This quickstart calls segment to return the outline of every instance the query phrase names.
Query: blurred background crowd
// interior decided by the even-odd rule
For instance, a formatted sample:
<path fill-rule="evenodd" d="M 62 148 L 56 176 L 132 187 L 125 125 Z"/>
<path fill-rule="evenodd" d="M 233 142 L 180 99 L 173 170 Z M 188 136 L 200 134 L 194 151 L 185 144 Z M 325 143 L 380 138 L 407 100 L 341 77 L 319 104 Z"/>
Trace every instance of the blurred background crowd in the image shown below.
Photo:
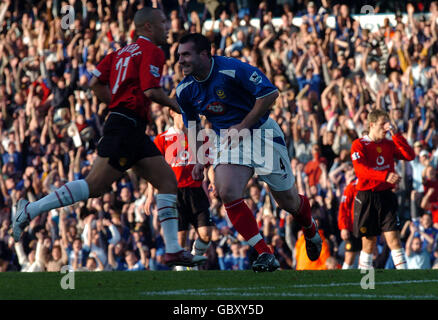
<path fill-rule="evenodd" d="M 280 262 L 282 269 L 338 269 L 343 262 L 345 243 L 338 226 L 338 210 L 345 186 L 355 178 L 350 158 L 350 148 L 353 140 L 366 134 L 368 112 L 375 107 L 388 111 L 415 150 L 417 157 L 413 162 L 398 162 L 396 168 L 403 178 L 397 189 L 402 238 L 408 254 L 422 256 L 410 268 L 432 268 L 438 257 L 438 182 L 436 174 L 438 159 L 438 53 L 437 30 L 438 7 L 436 2 L 358 1 L 337 1 L 273 0 L 267 1 L 221 0 L 119 0 L 19 1 L 5 0 L 0 4 L 0 271 L 58 271 L 66 263 L 76 270 L 169 270 L 163 263 L 164 246 L 153 198 L 146 198 L 148 184 L 129 171 L 101 197 L 73 206 L 45 213 L 31 222 L 20 242 L 15 243 L 10 233 L 15 202 L 22 197 L 35 201 L 68 181 L 85 177 L 96 156 L 96 144 L 102 134 L 102 125 L 108 113 L 107 106 L 97 100 L 87 85 L 94 68 L 105 55 L 134 41 L 133 13 L 143 6 L 161 7 L 167 15 L 170 25 L 168 45 L 163 47 L 167 60 L 163 71 L 162 86 L 170 96 L 174 96 L 176 86 L 182 78 L 176 53 L 179 37 L 188 32 L 203 32 L 213 43 L 213 54 L 235 57 L 260 68 L 279 89 L 280 96 L 273 107 L 271 117 L 277 121 L 284 132 L 299 192 L 311 198 L 312 212 L 322 231 L 324 242 L 321 258 L 313 264 L 306 260 L 302 236 L 292 217 L 276 207 L 264 185 L 255 177 L 249 181 L 246 199 L 260 226 L 260 230 Z M 214 173 L 210 168 L 204 182 L 204 188 L 210 200 L 212 217 L 215 223 L 207 264 L 199 269 L 241 270 L 249 268 L 257 254 L 233 229 L 213 185 Z M 146 128 L 152 138 L 172 125 L 167 109 L 154 103 L 151 109 L 153 122 Z M 375 13 L 387 13 L 394 16 L 371 30 L 362 26 L 357 18 L 364 4 L 371 6 Z M 393 268 L 388 249 L 383 239 L 378 243 L 374 263 L 377 268 Z M 74 7 L 73 20 L 63 8 L 67 5 Z M 189 232 L 190 247 L 195 238 L 195 232 Z"/>

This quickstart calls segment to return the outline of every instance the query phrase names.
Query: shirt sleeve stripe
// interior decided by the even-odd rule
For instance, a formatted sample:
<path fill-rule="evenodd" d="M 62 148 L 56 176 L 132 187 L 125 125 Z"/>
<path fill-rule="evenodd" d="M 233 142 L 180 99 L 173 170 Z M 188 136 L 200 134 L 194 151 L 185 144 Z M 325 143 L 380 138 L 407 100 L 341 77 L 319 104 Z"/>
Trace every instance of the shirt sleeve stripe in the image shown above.
<path fill-rule="evenodd" d="M 256 99 L 260 99 L 270 95 L 275 92 L 278 92 L 278 89 L 276 89 L 262 96 L 258 97 L 256 97 Z"/>

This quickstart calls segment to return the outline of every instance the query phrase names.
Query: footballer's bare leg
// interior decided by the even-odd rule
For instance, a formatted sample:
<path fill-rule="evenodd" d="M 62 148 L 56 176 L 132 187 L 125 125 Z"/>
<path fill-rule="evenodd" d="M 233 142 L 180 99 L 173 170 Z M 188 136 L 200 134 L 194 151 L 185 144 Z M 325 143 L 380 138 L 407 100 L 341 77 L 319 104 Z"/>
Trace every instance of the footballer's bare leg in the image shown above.
<path fill-rule="evenodd" d="M 308 200 L 304 195 L 299 195 L 294 185 L 290 189 L 282 191 L 269 190 L 280 208 L 292 214 L 294 218 L 301 226 L 305 237 L 307 254 L 310 260 L 314 261 L 319 258 L 322 247 L 322 242 L 318 232 L 318 227 L 313 219 L 312 220 L 310 205 Z"/>
<path fill-rule="evenodd" d="M 144 158 L 137 162 L 133 167 L 134 171 L 141 177 L 145 179 L 153 185 L 158 191 L 156 200 L 159 220 L 163 231 L 166 250 L 165 259 L 167 265 L 172 266 L 176 265 L 193 266 L 206 262 L 206 257 L 195 257 L 187 251 L 182 248 L 178 240 L 178 213 L 176 205 L 177 199 L 177 181 L 174 173 L 162 155 L 158 156 Z"/>
<path fill-rule="evenodd" d="M 53 192 L 42 198 L 37 201 L 31 203 L 22 198 L 17 204 L 17 211 L 13 221 L 13 236 L 17 242 L 20 238 L 23 231 L 30 221 L 42 213 L 58 208 L 68 206 L 80 201 L 84 201 L 91 197 L 96 197 L 101 195 L 111 186 L 112 182 L 120 178 L 123 173 L 110 166 L 108 158 L 103 158 L 98 156 L 94 162 L 90 172 L 86 178 L 69 182 L 59 188 Z"/>
<path fill-rule="evenodd" d="M 407 265 L 404 250 L 401 244 L 400 236 L 398 231 L 388 231 L 383 233 L 387 244 L 391 251 L 391 254 L 395 268 L 398 269 L 407 269 Z"/>
<path fill-rule="evenodd" d="M 204 242 L 207 243 L 211 241 L 212 228 L 209 226 L 208 226 L 197 227 L 196 232 L 197 234 L 199 239 Z"/>
<path fill-rule="evenodd" d="M 211 240 L 212 229 L 211 226 L 201 226 L 196 229 L 197 237 L 194 243 L 193 242 L 192 254 L 202 256 L 207 250 L 210 244 Z"/>
<path fill-rule="evenodd" d="M 363 236 L 362 239 L 362 247 L 359 258 L 359 269 L 369 269 L 373 268 L 373 253 L 376 246 L 377 238 L 376 236 Z"/>
<path fill-rule="evenodd" d="M 357 253 L 358 252 L 346 251 L 345 250 L 344 258 L 343 269 L 351 269 L 354 264 Z"/>
<path fill-rule="evenodd" d="M 253 176 L 254 172 L 253 168 L 247 166 L 231 164 L 219 164 L 215 169 L 215 187 L 221 198 L 224 203 L 228 203 L 234 201 L 243 197 L 246 186 L 250 178 Z"/>
<path fill-rule="evenodd" d="M 98 197 L 102 195 L 107 192 L 113 182 L 116 181 L 122 177 L 123 173 L 113 167 L 109 164 L 109 158 L 104 158 L 97 156 L 89 173 L 85 179 L 88 185 L 89 189 L 89 197 L 92 198 Z"/>
<path fill-rule="evenodd" d="M 234 227 L 252 247 L 256 249 L 259 255 L 252 267 L 255 272 L 271 271 L 275 270 L 280 266 L 261 235 L 255 218 L 252 212 L 243 199 L 243 194 L 247 184 L 254 172 L 252 168 L 246 166 L 230 164 L 220 164 L 215 169 L 215 184 L 217 191 L 223 202 L 229 219 Z"/>
<path fill-rule="evenodd" d="M 187 240 L 188 232 L 187 230 L 183 230 L 178 232 L 178 241 L 181 247 L 184 248 L 185 248 Z"/>

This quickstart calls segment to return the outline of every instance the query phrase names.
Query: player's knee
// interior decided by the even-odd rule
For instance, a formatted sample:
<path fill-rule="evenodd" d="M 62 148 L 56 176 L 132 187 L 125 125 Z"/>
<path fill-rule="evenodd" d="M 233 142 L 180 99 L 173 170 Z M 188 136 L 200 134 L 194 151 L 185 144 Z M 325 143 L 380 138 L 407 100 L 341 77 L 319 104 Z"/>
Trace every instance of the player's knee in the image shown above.
<path fill-rule="evenodd" d="M 399 238 L 396 234 L 392 234 L 388 236 L 387 235 L 385 239 L 389 248 L 392 250 L 399 249 L 401 248 L 401 242 Z"/>
<path fill-rule="evenodd" d="M 377 239 L 374 237 L 364 237 L 366 238 L 362 238 L 362 251 L 363 251 L 370 254 L 373 253 L 376 242 Z"/>
<path fill-rule="evenodd" d="M 281 209 L 291 213 L 296 212 L 298 211 L 300 207 L 301 201 L 298 194 L 295 194 L 291 192 L 287 192 L 289 193 L 282 193 L 282 195 L 281 196 L 276 198 L 276 201 L 278 205 Z"/>
<path fill-rule="evenodd" d="M 236 190 L 231 186 L 220 186 L 219 190 L 218 191 L 220 197 L 224 203 L 228 203 L 236 200 L 242 197 L 242 195 Z"/>
<path fill-rule="evenodd" d="M 85 179 L 88 185 L 89 189 L 89 196 L 90 198 L 94 198 L 98 197 L 102 195 L 110 189 L 110 186 L 105 183 L 100 179 L 98 179 L 94 176 L 87 176 Z"/>

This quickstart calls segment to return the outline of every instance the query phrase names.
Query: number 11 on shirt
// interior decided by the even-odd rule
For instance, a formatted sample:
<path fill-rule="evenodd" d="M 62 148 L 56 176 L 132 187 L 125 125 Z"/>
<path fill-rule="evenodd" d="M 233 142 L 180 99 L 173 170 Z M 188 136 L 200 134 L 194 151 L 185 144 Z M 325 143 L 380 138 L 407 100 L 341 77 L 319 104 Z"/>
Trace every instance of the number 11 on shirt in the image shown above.
<path fill-rule="evenodd" d="M 119 87 L 120 82 L 122 82 L 125 80 L 128 67 L 129 61 L 131 57 L 129 56 L 125 58 L 121 58 L 120 61 L 119 59 L 116 65 L 116 71 L 118 71 L 116 81 L 112 90 L 112 94 L 115 94 L 117 91 Z M 123 69 L 123 74 L 121 78 L 121 75 Z"/>

